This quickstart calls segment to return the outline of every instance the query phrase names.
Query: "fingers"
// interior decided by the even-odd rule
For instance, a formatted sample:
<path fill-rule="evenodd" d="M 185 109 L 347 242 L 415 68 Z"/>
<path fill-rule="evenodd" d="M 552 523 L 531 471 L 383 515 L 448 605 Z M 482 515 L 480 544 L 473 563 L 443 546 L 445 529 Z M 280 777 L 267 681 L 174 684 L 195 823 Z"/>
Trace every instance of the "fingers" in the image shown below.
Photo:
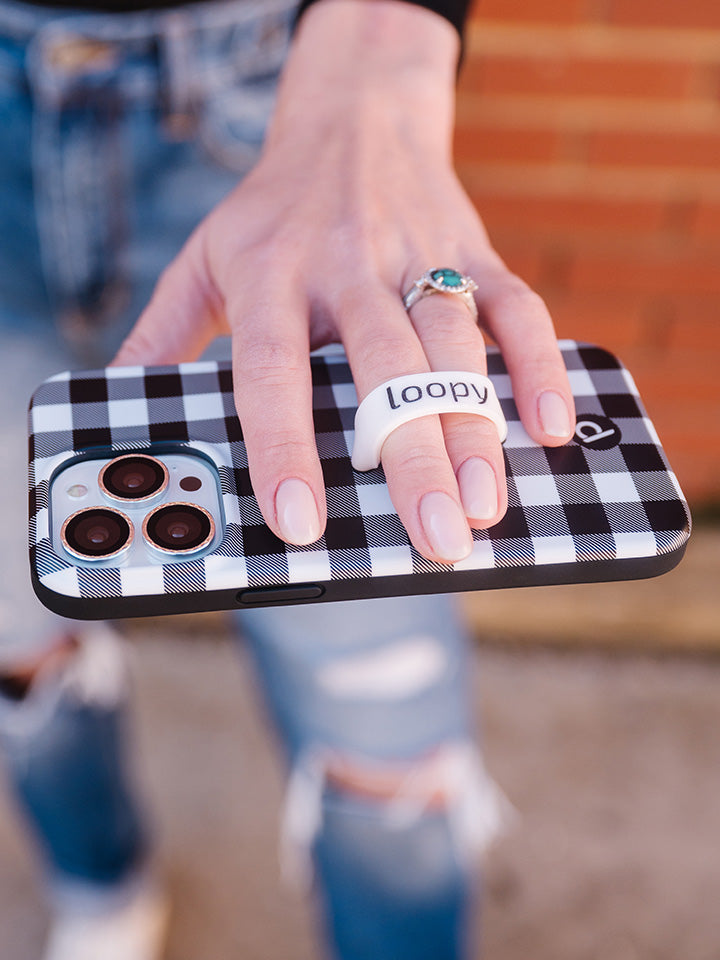
<path fill-rule="evenodd" d="M 446 449 L 455 474 L 464 511 L 474 528 L 485 528 L 499 521 L 507 508 L 507 496 L 504 461 L 497 429 L 489 419 L 468 414 L 446 414 L 441 417 Z M 475 320 L 466 304 L 461 299 L 444 295 L 433 295 L 418 302 L 411 310 L 413 324 L 422 342 L 425 354 L 433 370 L 463 370 L 485 374 L 487 370 L 484 340 Z"/>
<path fill-rule="evenodd" d="M 174 363 L 196 358 L 211 341 L 230 327 L 233 337 L 233 364 L 235 401 L 246 444 L 251 480 L 263 517 L 276 535 L 290 544 L 305 545 L 319 539 L 325 526 L 325 501 L 322 474 L 314 439 L 307 311 L 268 277 L 265 287 L 274 291 L 271 301 L 261 301 L 253 291 L 256 285 L 238 272 L 232 287 L 225 289 L 226 301 L 220 296 L 205 264 L 202 233 L 200 229 L 162 275 L 151 300 L 114 359 L 113 365 Z"/>
<path fill-rule="evenodd" d="M 484 324 L 499 346 L 512 381 L 513 393 L 521 419 L 530 436 L 544 446 L 561 446 L 571 438 L 575 425 L 574 401 L 566 370 L 557 342 L 550 314 L 541 298 L 516 276 L 505 270 L 483 277 L 481 268 L 478 264 L 477 273 L 479 288 L 476 297 L 479 304 Z"/>
<path fill-rule="evenodd" d="M 150 301 L 112 361 L 111 365 L 147 365 L 182 362 L 196 358 L 212 340 L 224 331 L 224 315 L 222 299 L 206 267 L 201 231 L 196 231 L 178 256 L 166 269 L 161 276 Z"/>
<path fill-rule="evenodd" d="M 326 516 L 323 477 L 314 439 L 309 355 L 310 321 L 306 297 L 286 275 L 265 276 L 260 293 L 249 268 L 239 270 L 221 298 L 205 264 L 201 231 L 197 232 L 163 275 L 151 301 L 115 359 L 115 364 L 180 362 L 198 355 L 210 340 L 229 327 L 233 335 L 233 364 L 236 407 L 243 427 L 252 484 L 263 516 L 275 534 L 290 544 L 311 544 L 323 534 Z M 472 551 L 472 527 L 485 528 L 499 521 L 508 506 L 502 451 L 494 424 L 480 416 L 448 414 L 421 418 L 394 430 L 383 447 L 382 459 L 393 503 L 416 549 L 431 560 L 452 564 Z M 333 318 L 345 345 L 360 399 L 381 383 L 401 375 L 433 369 L 486 373 L 483 337 L 466 304 L 457 296 L 436 294 L 417 301 L 408 317 L 399 294 L 378 281 L 344 288 L 323 306 Z M 570 438 L 574 424 L 573 399 L 549 315 L 540 298 L 507 271 L 478 263 L 469 268 L 480 287 L 476 295 L 485 325 L 503 351 L 522 420 L 533 439 L 545 445 L 559 445 Z"/>
<path fill-rule="evenodd" d="M 472 535 L 466 515 L 469 511 L 486 515 L 477 523 L 487 525 L 505 509 L 495 471 L 503 472 L 500 446 L 494 426 L 481 418 L 449 415 L 441 419 L 436 416 L 421 417 L 393 431 L 383 446 L 382 460 L 392 500 L 414 546 L 427 558 L 451 564 L 468 555 L 472 548 Z M 366 287 L 358 292 L 347 292 L 343 302 L 336 305 L 336 314 L 341 317 L 343 338 L 360 400 L 378 385 L 397 376 L 434 369 L 458 369 L 485 372 L 482 338 L 463 302 L 437 296 L 413 308 L 420 314 L 418 336 L 397 294 L 381 287 L 371 290 Z M 428 307 L 434 299 L 450 301 L 432 312 Z M 441 315 L 436 331 L 430 322 L 430 314 Z M 443 331 L 449 335 L 444 343 Z"/>
<path fill-rule="evenodd" d="M 326 520 L 324 484 L 314 436 L 307 308 L 282 282 L 272 283 L 269 278 L 265 286 L 273 295 L 265 300 L 246 296 L 251 285 L 238 284 L 228 297 L 227 313 L 233 336 L 233 375 L 235 403 L 243 429 L 252 485 L 263 517 L 276 535 L 290 544 L 303 545 L 314 542 L 322 535 Z"/>
<path fill-rule="evenodd" d="M 507 488 L 502 450 L 494 423 L 472 415 L 448 414 L 413 421 L 394 431 L 383 445 L 382 460 L 393 502 L 416 548 L 431 559 L 454 563 L 472 549 L 469 526 L 483 529 L 497 523 L 507 510 Z M 483 337 L 467 305 L 457 296 L 437 294 L 420 299 L 410 310 L 415 340 L 409 334 L 408 319 L 397 295 L 376 292 L 373 301 L 366 303 L 344 337 L 360 399 L 381 382 L 409 372 L 452 370 L 486 373 Z M 486 325 L 504 354 L 522 421 L 531 436 L 542 445 L 557 446 L 571 439 L 575 417 L 571 390 L 548 311 L 540 298 L 516 277 L 493 263 L 492 271 L 479 262 L 473 271 L 480 285 L 477 295 Z"/>

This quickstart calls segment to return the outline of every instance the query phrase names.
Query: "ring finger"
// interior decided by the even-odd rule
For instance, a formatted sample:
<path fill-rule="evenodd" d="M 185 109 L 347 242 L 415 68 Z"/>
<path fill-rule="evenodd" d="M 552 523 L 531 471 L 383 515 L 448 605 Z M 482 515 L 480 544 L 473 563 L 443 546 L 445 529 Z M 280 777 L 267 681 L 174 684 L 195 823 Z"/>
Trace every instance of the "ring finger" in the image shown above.
<path fill-rule="evenodd" d="M 453 563 L 468 555 L 472 547 L 472 537 L 462 505 L 455 475 L 447 454 L 439 417 L 430 414 L 400 426 L 387 438 L 382 449 L 382 461 L 391 498 L 400 518 L 413 544 L 422 555 L 437 562 Z M 430 367 L 421 342 L 413 328 L 397 294 L 380 285 L 363 284 L 353 290 L 347 287 L 332 305 L 353 374 L 359 400 L 363 400 L 377 386 L 401 375 L 429 372 Z"/>
<path fill-rule="evenodd" d="M 441 418 L 446 450 L 456 476 L 463 508 L 473 527 L 484 528 L 496 523 L 508 507 L 503 454 L 497 430 L 491 420 L 471 414 L 443 414 Z M 438 292 L 420 299 L 409 309 L 410 316 L 432 370 L 459 370 L 487 374 L 486 350 L 482 334 L 468 304 L 460 296 Z"/>

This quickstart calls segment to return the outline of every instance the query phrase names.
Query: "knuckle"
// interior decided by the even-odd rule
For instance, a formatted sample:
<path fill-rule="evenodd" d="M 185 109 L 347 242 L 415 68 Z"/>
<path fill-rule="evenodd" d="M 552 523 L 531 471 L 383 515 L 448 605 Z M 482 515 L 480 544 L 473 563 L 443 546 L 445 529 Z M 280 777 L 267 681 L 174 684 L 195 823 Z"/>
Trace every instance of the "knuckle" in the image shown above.
<path fill-rule="evenodd" d="M 386 371 L 389 360 L 397 371 L 406 372 L 418 365 L 419 359 L 406 335 L 396 334 L 386 330 L 368 329 L 356 347 L 357 363 L 369 371 L 378 370 Z"/>
<path fill-rule="evenodd" d="M 468 352 L 476 352 L 483 347 L 482 336 L 467 308 L 462 306 L 460 311 L 447 307 L 442 308 L 435 312 L 430 312 L 417 323 L 420 330 L 424 345 L 431 347 L 435 346 L 442 347 L 444 352 L 455 351 L 461 356 L 466 356 Z"/>
<path fill-rule="evenodd" d="M 256 340 L 246 340 L 236 355 L 240 388 L 243 382 L 251 383 L 255 386 L 273 386 L 295 382 L 303 376 L 303 365 L 298 352 L 285 340 L 264 338 Z"/>
<path fill-rule="evenodd" d="M 430 480 L 430 478 L 446 473 L 448 469 L 448 461 L 445 452 L 440 450 L 434 445 L 423 443 L 403 447 L 396 454 L 394 466 L 405 473 L 416 474 L 424 479 Z"/>
<path fill-rule="evenodd" d="M 359 203 L 357 209 L 350 211 L 350 215 L 337 222 L 331 224 L 328 229 L 328 247 L 331 251 L 335 251 L 340 262 L 345 262 L 345 255 L 348 250 L 353 250 L 353 257 L 358 258 L 360 265 L 370 265 L 375 263 L 375 243 L 376 229 L 365 211 Z"/>
<path fill-rule="evenodd" d="M 446 438 L 455 444 L 470 447 L 488 447 L 492 444 L 499 446 L 497 427 L 487 418 L 475 415 L 455 414 L 443 415 L 443 424 Z"/>
<path fill-rule="evenodd" d="M 542 297 L 520 278 L 511 274 L 507 279 L 491 297 L 489 305 L 491 309 L 508 313 L 519 311 L 524 320 L 548 322 L 549 314 L 546 305 Z"/>
<path fill-rule="evenodd" d="M 265 464 L 272 468 L 273 472 L 283 474 L 289 465 L 306 464 L 316 453 L 314 447 L 306 440 L 296 434 L 291 434 L 286 431 L 269 432 L 265 426 L 256 433 L 255 460 L 260 456 Z"/>
<path fill-rule="evenodd" d="M 364 269 L 362 264 L 354 263 L 351 277 L 345 274 L 341 265 L 335 272 L 337 286 L 327 294 L 328 303 L 340 316 L 347 315 L 351 322 L 357 322 L 361 318 L 364 325 L 381 325 L 384 320 L 381 309 L 378 305 L 382 303 L 386 293 L 373 271 Z"/>

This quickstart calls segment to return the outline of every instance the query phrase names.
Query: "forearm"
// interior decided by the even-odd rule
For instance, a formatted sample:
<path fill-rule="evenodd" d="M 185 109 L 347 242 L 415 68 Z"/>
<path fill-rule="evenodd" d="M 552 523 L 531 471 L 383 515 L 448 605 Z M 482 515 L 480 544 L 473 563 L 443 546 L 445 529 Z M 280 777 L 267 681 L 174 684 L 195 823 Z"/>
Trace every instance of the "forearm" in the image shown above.
<path fill-rule="evenodd" d="M 335 125 L 340 117 L 347 129 L 369 123 L 371 127 L 390 119 L 420 150 L 449 155 L 453 127 L 455 77 L 460 44 L 456 30 L 442 16 L 401 0 L 322 0 L 311 7 L 301 19 L 282 77 L 276 112 L 268 136 L 268 149 L 277 145 L 277 138 L 296 137 L 300 127 L 313 127 L 313 137 L 322 136 L 323 125 Z M 322 140 L 315 145 L 321 150 Z"/>

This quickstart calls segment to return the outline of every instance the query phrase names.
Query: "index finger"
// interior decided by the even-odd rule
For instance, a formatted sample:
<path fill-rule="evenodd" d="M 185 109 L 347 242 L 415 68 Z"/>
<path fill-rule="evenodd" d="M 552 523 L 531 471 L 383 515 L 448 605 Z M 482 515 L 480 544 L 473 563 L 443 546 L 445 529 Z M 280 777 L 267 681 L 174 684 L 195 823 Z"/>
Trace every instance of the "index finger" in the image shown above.
<path fill-rule="evenodd" d="M 282 279 L 264 285 L 271 293 L 262 297 L 246 293 L 253 288 L 239 279 L 227 298 L 227 315 L 232 335 L 232 361 L 235 404 L 242 428 L 252 486 L 265 522 L 277 536 L 291 544 L 306 545 L 319 539 L 325 527 L 326 511 L 323 478 L 314 435 L 307 307 Z"/>

